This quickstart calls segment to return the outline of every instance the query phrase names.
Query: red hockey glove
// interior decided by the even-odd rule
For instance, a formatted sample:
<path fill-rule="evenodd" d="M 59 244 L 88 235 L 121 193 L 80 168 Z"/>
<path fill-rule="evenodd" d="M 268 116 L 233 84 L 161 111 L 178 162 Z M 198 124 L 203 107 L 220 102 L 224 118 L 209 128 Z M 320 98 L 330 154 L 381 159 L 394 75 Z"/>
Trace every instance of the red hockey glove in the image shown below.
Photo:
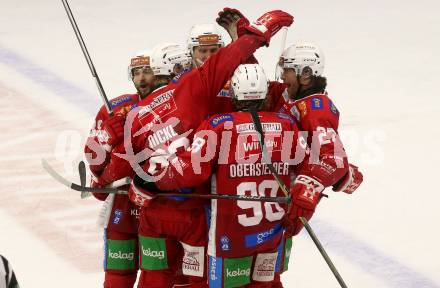
<path fill-rule="evenodd" d="M 359 171 L 357 166 L 350 164 L 349 165 L 349 170 L 337 183 L 333 185 L 333 191 L 338 192 L 342 191 L 343 192 L 348 194 L 352 194 L 360 185 L 363 181 L 363 174 Z"/>
<path fill-rule="evenodd" d="M 250 24 L 249 20 L 237 9 L 227 7 L 218 13 L 219 17 L 215 21 L 226 30 L 234 42 L 239 36 L 240 37 L 246 33 L 246 27 Z"/>
<path fill-rule="evenodd" d="M 100 143 L 103 144 L 107 144 L 111 147 L 113 147 L 122 141 L 124 136 L 124 130 L 125 116 L 120 114 L 116 114 L 108 119 L 102 124 L 102 129 L 108 133 L 104 133 L 104 137 L 100 137 L 103 139 L 99 139 Z"/>
<path fill-rule="evenodd" d="M 119 157 L 114 153 L 124 153 L 125 151 L 124 146 L 121 144 L 115 147 L 109 155 L 108 159 L 102 171 L 97 171 L 90 169 L 92 173 L 92 177 L 91 188 L 102 188 L 106 187 L 111 184 L 114 185 L 123 185 L 128 183 L 124 182 L 126 178 L 132 178 L 134 173 L 132 168 L 129 162 Z M 101 200 L 105 200 L 106 194 L 101 193 L 92 194 L 98 199 Z M 92 168 L 92 166 L 89 167 Z"/>
<path fill-rule="evenodd" d="M 100 178 L 93 174 L 93 171 L 92 174 L 90 188 L 103 188 L 107 185 Z M 92 193 L 93 196 L 97 199 L 101 201 L 105 201 L 108 195 L 109 194 L 101 193 Z"/>
<path fill-rule="evenodd" d="M 148 207 L 150 202 L 153 198 L 154 194 L 132 183 L 130 186 L 128 193 L 129 198 L 132 202 L 138 206 L 143 207 Z"/>
<path fill-rule="evenodd" d="M 271 37 L 275 35 L 282 27 L 288 27 L 292 24 L 294 19 L 293 16 L 281 10 L 276 10 L 268 12 L 264 14 L 253 23 L 244 28 L 250 32 L 264 37 L 267 46 L 269 46 L 270 41 Z"/>
<path fill-rule="evenodd" d="M 156 186 L 153 182 L 146 182 L 141 178 L 137 175 L 135 175 L 129 189 L 128 195 L 130 200 L 137 205 L 143 207 L 149 207 L 150 203 L 154 198 L 155 194 L 161 192 Z"/>
<path fill-rule="evenodd" d="M 305 175 L 298 175 L 291 190 L 292 200 L 292 206 L 289 215 L 286 216 L 289 218 L 284 220 L 283 225 L 285 226 L 286 234 L 289 236 L 294 236 L 298 234 L 303 227 L 302 223 L 299 219 L 299 217 L 303 217 L 309 220 L 313 215 L 316 207 L 322 195 L 322 191 L 324 190 L 324 186 L 320 182 L 313 178 Z"/>

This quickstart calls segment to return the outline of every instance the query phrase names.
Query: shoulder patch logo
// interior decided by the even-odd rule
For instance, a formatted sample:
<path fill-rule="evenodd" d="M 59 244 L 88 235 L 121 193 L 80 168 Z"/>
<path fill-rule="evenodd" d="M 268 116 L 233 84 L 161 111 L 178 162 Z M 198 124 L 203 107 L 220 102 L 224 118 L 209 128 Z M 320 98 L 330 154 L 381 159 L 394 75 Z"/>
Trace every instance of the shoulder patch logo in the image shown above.
<path fill-rule="evenodd" d="M 301 119 L 300 113 L 297 107 L 295 106 L 293 106 L 290 110 L 290 111 L 294 117 L 295 117 L 297 121 L 300 121 Z"/>
<path fill-rule="evenodd" d="M 290 115 L 283 113 L 277 113 L 277 116 L 278 118 L 287 120 L 291 123 L 295 123 L 295 121 Z"/>
<path fill-rule="evenodd" d="M 301 118 L 304 118 L 307 114 L 307 106 L 305 102 L 304 101 L 300 101 L 297 105 L 298 109 L 299 109 Z"/>
<path fill-rule="evenodd" d="M 330 109 L 333 114 L 338 115 L 339 115 L 339 111 L 338 110 L 332 101 L 330 101 Z"/>
<path fill-rule="evenodd" d="M 231 86 L 230 81 L 229 79 L 222 89 L 218 94 L 217 97 L 230 97 L 230 88 Z"/>
<path fill-rule="evenodd" d="M 321 98 L 320 98 L 315 97 L 311 98 L 311 109 L 314 110 L 319 110 L 323 109 L 323 102 Z"/>
<path fill-rule="evenodd" d="M 282 93 L 282 97 L 284 98 L 285 102 L 288 102 L 290 100 L 289 95 L 286 87 L 285 89 Z"/>
<path fill-rule="evenodd" d="M 215 117 L 210 121 L 210 124 L 214 127 L 218 126 L 219 125 L 224 122 L 229 121 L 233 121 L 233 116 L 230 114 L 223 114 Z"/>

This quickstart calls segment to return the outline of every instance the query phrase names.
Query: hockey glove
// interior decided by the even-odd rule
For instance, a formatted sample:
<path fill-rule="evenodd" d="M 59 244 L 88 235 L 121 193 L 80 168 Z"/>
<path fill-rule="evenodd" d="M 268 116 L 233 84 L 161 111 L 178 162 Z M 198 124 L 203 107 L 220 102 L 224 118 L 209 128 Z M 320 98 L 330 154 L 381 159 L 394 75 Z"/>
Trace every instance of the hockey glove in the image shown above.
<path fill-rule="evenodd" d="M 92 174 L 90 186 L 92 188 L 104 188 L 106 185 L 103 180 L 99 177 L 97 177 L 92 171 Z M 108 195 L 109 194 L 101 193 L 92 193 L 93 196 L 97 199 L 101 201 L 105 201 Z"/>
<path fill-rule="evenodd" d="M 246 27 L 250 24 L 249 20 L 237 9 L 227 7 L 218 13 L 219 17 L 216 20 L 217 23 L 227 31 L 233 41 L 240 37 L 246 33 Z"/>
<path fill-rule="evenodd" d="M 161 192 L 156 186 L 153 182 L 147 182 L 137 175 L 135 175 L 131 184 L 129 188 L 128 195 L 130 200 L 137 205 L 143 207 L 149 207 L 151 200 L 153 200 L 156 194 Z"/>
<path fill-rule="evenodd" d="M 338 182 L 333 185 L 333 191 L 337 192 L 341 192 L 341 191 L 348 194 L 352 194 L 360 185 L 363 181 L 363 175 L 358 169 L 358 167 L 352 164 L 349 164 L 349 170 Z"/>
<path fill-rule="evenodd" d="M 112 117 L 108 119 L 102 124 L 102 129 L 107 133 L 103 133 L 103 137 L 99 137 L 99 142 L 102 144 L 107 144 L 111 147 L 109 147 L 105 149 L 111 148 L 110 149 L 122 141 L 124 136 L 124 125 L 126 117 L 125 116 L 120 114 L 117 114 Z"/>
<path fill-rule="evenodd" d="M 322 191 L 324 190 L 324 186 L 320 182 L 313 178 L 305 175 L 298 175 L 291 190 L 292 200 L 292 206 L 289 215 L 287 215 L 288 219 L 286 219 L 283 223 L 285 227 L 286 234 L 289 236 L 294 236 L 298 234 L 303 227 L 302 223 L 299 219 L 299 217 L 303 217 L 309 220 L 313 215 L 316 207 L 322 195 Z"/>
<path fill-rule="evenodd" d="M 292 15 L 281 10 L 276 10 L 268 12 L 264 14 L 254 22 L 245 28 L 249 32 L 264 37 L 266 46 L 269 46 L 270 41 L 271 37 L 275 35 L 282 27 L 289 27 L 293 23 L 294 19 Z"/>

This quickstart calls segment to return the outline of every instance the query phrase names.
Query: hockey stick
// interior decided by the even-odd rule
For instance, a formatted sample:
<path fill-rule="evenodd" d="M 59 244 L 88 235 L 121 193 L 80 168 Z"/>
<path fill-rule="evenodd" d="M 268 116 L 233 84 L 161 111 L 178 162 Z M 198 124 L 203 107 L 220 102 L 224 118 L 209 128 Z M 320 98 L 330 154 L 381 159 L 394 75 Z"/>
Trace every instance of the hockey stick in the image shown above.
<path fill-rule="evenodd" d="M 82 161 L 81 160 L 78 166 L 78 170 L 80 178 L 80 184 L 82 187 L 86 187 L 86 172 L 85 163 Z M 81 192 L 81 199 L 84 199 L 91 196 L 90 192 Z"/>
<path fill-rule="evenodd" d="M 113 194 L 127 194 L 127 191 L 115 188 L 93 188 L 79 185 L 69 181 L 55 171 L 45 159 L 41 160 L 44 170 L 50 174 L 55 180 L 71 189 L 82 192 L 104 193 Z"/>
<path fill-rule="evenodd" d="M 270 161 L 264 142 L 264 136 L 261 122 L 255 109 L 251 109 L 250 111 L 257 133 L 259 137 L 260 147 L 261 145 L 263 159 L 267 162 L 269 169 L 283 191 L 287 190 L 287 196 L 290 194 L 284 182 L 278 176 L 275 169 Z M 316 236 L 305 218 L 299 217 L 300 220 L 306 228 L 307 231 L 317 247 L 321 254 L 324 258 L 330 269 L 337 279 L 342 288 L 347 288 L 342 278 L 323 247 Z M 327 195 L 323 194 L 321 195 L 327 197 Z M 289 212 L 291 207 L 289 206 Z"/>
<path fill-rule="evenodd" d="M 347 288 L 347 286 L 339 273 L 328 255 L 317 237 L 306 219 L 303 217 L 299 217 L 300 220 L 315 244 L 317 248 L 325 260 L 327 264 L 339 283 L 342 288 Z"/>
<path fill-rule="evenodd" d="M 262 129 L 262 125 L 256 110 L 252 109 L 250 111 L 257 133 L 262 151 L 262 155 L 263 161 L 268 167 L 279 186 L 286 197 L 289 197 L 290 192 L 286 185 L 278 175 L 268 155 L 266 147 L 264 143 L 264 135 Z"/>
<path fill-rule="evenodd" d="M 281 57 L 281 56 L 284 51 L 285 46 L 287 38 L 288 27 L 283 27 L 282 30 L 283 30 L 281 35 L 282 39 L 281 37 L 280 51 L 278 55 L 280 55 L 277 57 Z M 275 81 L 279 81 L 279 78 L 277 78 L 277 74 L 278 62 L 279 59 L 277 59 L 275 70 L 275 76 L 274 74 Z"/>
<path fill-rule="evenodd" d="M 236 195 L 228 195 L 206 194 L 194 194 L 172 193 L 158 193 L 153 197 L 183 197 L 188 198 L 211 199 L 225 199 L 230 200 L 253 201 L 271 202 L 282 203 L 290 203 L 291 199 L 288 197 L 266 197 L 258 196 Z M 42 165 L 45 170 L 56 180 L 60 183 L 76 191 L 85 192 L 99 193 L 114 194 L 128 194 L 128 191 L 123 189 L 113 188 L 97 188 L 87 187 L 73 183 L 66 179 L 54 170 L 46 160 L 42 158 Z M 125 185 L 130 184 L 126 182 L 117 185 Z"/>
<path fill-rule="evenodd" d="M 109 102 L 98 75 L 96 71 L 85 44 L 80 32 L 73 15 L 67 0 L 62 0 L 63 5 L 68 16 L 70 22 L 75 33 L 75 34 L 88 65 L 93 77 L 94 77 L 96 83 L 105 107 L 110 117 L 112 117 L 113 113 Z"/>

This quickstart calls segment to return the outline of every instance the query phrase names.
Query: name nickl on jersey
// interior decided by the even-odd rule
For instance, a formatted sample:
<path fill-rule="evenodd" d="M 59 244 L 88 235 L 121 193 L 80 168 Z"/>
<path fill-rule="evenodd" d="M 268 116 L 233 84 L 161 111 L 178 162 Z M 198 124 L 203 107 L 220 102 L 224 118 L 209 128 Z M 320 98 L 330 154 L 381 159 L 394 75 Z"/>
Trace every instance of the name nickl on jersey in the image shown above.
<path fill-rule="evenodd" d="M 161 104 L 165 102 L 171 98 L 173 94 L 175 89 L 171 90 L 170 90 L 154 98 L 154 100 L 149 104 L 145 106 L 140 110 L 138 114 L 139 116 L 140 117 L 144 115 L 152 110 Z"/>
<path fill-rule="evenodd" d="M 282 128 L 281 123 L 262 123 L 262 128 L 263 132 L 281 132 L 282 130 Z M 244 124 L 240 124 L 236 126 L 237 132 L 238 133 L 242 133 L 253 132 L 257 131 L 255 129 L 255 125 L 252 123 L 246 123 Z"/>
<path fill-rule="evenodd" d="M 171 125 L 169 125 L 164 128 L 158 130 L 154 133 L 153 134 L 148 136 L 148 140 L 150 148 L 154 148 L 161 144 L 165 143 L 166 141 L 170 140 L 174 137 L 178 136 L 178 134 L 176 133 Z"/>
<path fill-rule="evenodd" d="M 229 175 L 231 178 L 244 177 L 250 177 L 266 175 L 271 175 L 271 171 L 269 169 L 268 165 L 263 163 L 248 163 L 246 164 L 231 164 L 229 167 Z M 273 165 L 278 175 L 289 175 L 289 167 L 288 163 L 278 162 L 274 162 Z"/>

